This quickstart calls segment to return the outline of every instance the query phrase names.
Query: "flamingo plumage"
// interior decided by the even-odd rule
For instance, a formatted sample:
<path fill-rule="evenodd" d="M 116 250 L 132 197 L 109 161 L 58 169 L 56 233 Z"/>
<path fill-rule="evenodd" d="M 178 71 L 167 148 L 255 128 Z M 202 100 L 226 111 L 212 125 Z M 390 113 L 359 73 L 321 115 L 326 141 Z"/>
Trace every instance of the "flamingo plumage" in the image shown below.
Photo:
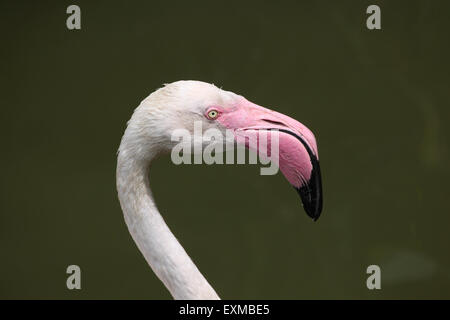
<path fill-rule="evenodd" d="M 205 129 L 212 128 L 222 131 L 229 129 L 238 132 L 261 132 L 270 130 L 277 131 L 279 142 L 279 167 L 288 181 L 299 193 L 306 213 L 316 221 L 322 210 L 322 189 L 317 145 L 313 133 L 301 123 L 283 114 L 261 107 L 234 93 L 220 89 L 214 85 L 198 81 L 177 81 L 157 90 L 144 99 L 134 112 L 123 135 L 118 153 L 116 177 L 118 194 L 125 221 L 132 236 L 139 249 L 154 272 L 170 292 L 174 299 L 219 299 L 218 295 L 199 270 L 169 228 L 157 208 L 151 192 L 148 175 L 150 164 L 158 155 L 170 152 L 175 143 L 171 138 L 171 134 L 174 130 L 182 128 L 193 133 L 193 123 L 200 120 Z M 237 138 L 237 143 L 246 143 Z"/>

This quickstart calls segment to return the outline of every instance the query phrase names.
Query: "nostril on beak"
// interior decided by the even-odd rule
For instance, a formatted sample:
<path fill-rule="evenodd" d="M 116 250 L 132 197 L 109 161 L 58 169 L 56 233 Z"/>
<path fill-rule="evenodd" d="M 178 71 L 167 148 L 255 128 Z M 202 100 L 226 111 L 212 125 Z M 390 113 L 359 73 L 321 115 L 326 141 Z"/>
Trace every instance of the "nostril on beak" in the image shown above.
<path fill-rule="evenodd" d="M 266 119 L 260 119 L 263 121 L 273 125 L 286 126 L 284 123 L 278 121 Z"/>

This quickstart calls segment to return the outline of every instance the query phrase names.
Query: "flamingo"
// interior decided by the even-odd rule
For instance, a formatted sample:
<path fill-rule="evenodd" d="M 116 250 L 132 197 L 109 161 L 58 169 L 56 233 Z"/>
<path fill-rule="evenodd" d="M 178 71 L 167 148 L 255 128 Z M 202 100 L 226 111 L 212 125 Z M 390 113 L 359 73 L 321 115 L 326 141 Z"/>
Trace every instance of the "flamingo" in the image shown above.
<path fill-rule="evenodd" d="M 193 299 L 210 300 L 221 299 L 199 270 L 170 230 L 157 208 L 150 189 L 148 174 L 151 162 L 159 155 L 170 152 L 175 143 L 171 138 L 171 132 L 176 129 L 183 128 L 193 132 L 193 121 L 201 121 L 205 128 L 215 128 L 222 131 L 229 129 L 239 132 L 248 131 L 260 132 L 270 130 L 277 132 L 279 139 L 279 168 L 289 182 L 299 193 L 306 213 L 315 221 L 320 216 L 322 209 L 322 196 L 321 179 L 316 140 L 312 132 L 301 123 L 285 115 L 257 105 L 238 95 L 201 81 L 186 80 L 170 83 L 152 93 L 139 104 L 129 121 L 118 150 L 116 180 L 118 195 L 126 224 L 137 246 L 154 272 L 175 299 L 189 300 Z"/>

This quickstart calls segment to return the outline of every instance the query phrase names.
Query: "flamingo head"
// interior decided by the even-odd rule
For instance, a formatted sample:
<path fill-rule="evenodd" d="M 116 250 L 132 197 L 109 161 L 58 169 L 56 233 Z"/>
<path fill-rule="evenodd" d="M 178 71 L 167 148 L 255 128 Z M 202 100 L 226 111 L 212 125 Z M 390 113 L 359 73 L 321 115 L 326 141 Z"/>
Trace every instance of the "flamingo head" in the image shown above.
<path fill-rule="evenodd" d="M 126 130 L 134 130 L 144 136 L 142 140 L 152 144 L 160 147 L 161 151 L 168 151 L 172 148 L 174 143 L 171 138 L 171 131 L 182 128 L 194 134 L 194 121 L 201 121 L 203 130 L 214 128 L 224 132 L 228 129 L 234 131 L 237 144 L 249 145 L 244 135 L 251 133 L 258 135 L 269 132 L 276 134 L 278 142 L 278 165 L 281 171 L 288 181 L 297 191 L 300 196 L 306 213 L 314 220 L 318 219 L 322 210 L 322 196 L 321 177 L 316 140 L 312 132 L 305 126 L 299 122 L 285 115 L 252 103 L 243 97 L 234 93 L 220 89 L 213 85 L 198 81 L 176 81 L 154 92 L 142 102 L 135 112 Z M 144 141 L 141 141 L 135 145 L 142 147 Z"/>

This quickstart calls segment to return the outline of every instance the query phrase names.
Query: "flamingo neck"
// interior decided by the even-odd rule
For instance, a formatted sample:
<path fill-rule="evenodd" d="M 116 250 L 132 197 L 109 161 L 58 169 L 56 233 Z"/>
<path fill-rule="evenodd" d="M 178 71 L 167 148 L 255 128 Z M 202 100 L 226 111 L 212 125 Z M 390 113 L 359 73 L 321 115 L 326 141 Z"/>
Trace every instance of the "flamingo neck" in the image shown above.
<path fill-rule="evenodd" d="M 174 299 L 219 299 L 217 294 L 200 272 L 168 227 L 158 210 L 153 199 L 149 185 L 148 172 L 151 160 L 138 161 L 130 157 L 130 151 L 124 143 L 127 139 L 123 139 L 119 150 L 117 170 L 117 183 L 118 195 L 128 229 L 139 249 L 154 272 L 170 292 Z"/>

